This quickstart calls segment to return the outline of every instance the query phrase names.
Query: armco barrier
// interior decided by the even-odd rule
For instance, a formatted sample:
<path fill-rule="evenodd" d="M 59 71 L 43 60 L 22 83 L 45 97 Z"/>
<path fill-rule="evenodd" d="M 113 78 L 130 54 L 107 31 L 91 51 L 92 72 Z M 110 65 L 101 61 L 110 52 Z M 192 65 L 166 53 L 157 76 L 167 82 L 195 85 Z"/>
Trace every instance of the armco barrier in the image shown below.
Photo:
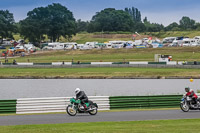
<path fill-rule="evenodd" d="M 0 100 L 0 114 L 5 113 L 16 113 L 16 100 Z"/>
<path fill-rule="evenodd" d="M 37 113 L 42 113 L 59 112 L 66 112 L 66 108 L 69 103 L 69 101 L 71 97 L 50 97 L 48 98 L 27 98 L 17 99 L 16 113 L 19 114 Z M 99 107 L 99 110 L 108 110 L 110 109 L 109 102 L 109 96 L 89 96 L 89 100 L 93 100 L 92 101 L 97 103 Z"/>
<path fill-rule="evenodd" d="M 108 98 L 110 99 L 110 109 L 128 108 L 141 108 L 158 107 L 177 107 L 179 106 L 182 95 L 170 95 L 164 96 L 166 95 L 162 95 L 160 96 L 126 96 L 112 97 Z"/>

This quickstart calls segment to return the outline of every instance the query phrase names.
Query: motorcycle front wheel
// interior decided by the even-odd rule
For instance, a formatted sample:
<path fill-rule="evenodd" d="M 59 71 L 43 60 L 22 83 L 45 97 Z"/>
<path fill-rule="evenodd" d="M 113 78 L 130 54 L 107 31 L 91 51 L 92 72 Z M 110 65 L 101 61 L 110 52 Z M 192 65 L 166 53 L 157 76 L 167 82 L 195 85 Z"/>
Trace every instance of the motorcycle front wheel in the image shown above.
<path fill-rule="evenodd" d="M 98 108 L 93 105 L 91 105 L 90 109 L 92 110 L 88 112 L 90 113 L 88 114 L 92 115 L 96 115 L 98 111 L 97 109 Z"/>
<path fill-rule="evenodd" d="M 66 112 L 71 116 L 75 116 L 77 114 L 77 110 L 73 108 L 72 109 L 72 105 L 68 105 L 66 109 Z"/>
<path fill-rule="evenodd" d="M 189 111 L 189 107 L 187 103 L 180 103 L 180 107 L 183 112 L 188 112 Z"/>

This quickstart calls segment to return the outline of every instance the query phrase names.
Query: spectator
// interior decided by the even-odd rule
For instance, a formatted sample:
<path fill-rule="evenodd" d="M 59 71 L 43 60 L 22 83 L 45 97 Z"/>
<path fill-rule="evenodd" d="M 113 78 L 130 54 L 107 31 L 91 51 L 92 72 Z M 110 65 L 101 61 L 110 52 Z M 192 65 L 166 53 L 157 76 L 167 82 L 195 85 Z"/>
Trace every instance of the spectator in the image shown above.
<path fill-rule="evenodd" d="M 15 58 L 13 61 L 13 65 L 16 65 L 17 64 Z"/>

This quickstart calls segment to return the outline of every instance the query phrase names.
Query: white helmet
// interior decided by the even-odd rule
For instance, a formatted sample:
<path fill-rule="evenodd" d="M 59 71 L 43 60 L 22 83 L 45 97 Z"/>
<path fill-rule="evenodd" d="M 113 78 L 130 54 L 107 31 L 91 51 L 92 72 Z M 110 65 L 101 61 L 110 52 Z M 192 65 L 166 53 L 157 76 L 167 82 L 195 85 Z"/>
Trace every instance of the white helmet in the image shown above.
<path fill-rule="evenodd" d="M 81 90 L 78 88 L 75 89 L 75 94 L 77 95 Z"/>

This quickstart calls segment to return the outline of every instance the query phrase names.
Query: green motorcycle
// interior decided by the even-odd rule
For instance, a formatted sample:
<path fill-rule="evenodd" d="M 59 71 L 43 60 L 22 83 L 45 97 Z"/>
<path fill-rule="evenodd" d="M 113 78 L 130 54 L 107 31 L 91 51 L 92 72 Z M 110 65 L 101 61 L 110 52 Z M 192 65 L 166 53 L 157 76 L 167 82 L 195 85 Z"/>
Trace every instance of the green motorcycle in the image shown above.
<path fill-rule="evenodd" d="M 91 115 L 96 115 L 98 111 L 98 106 L 97 104 L 92 102 L 93 101 L 88 100 L 88 103 L 85 103 L 87 107 L 87 110 L 85 110 L 85 109 L 81 103 L 81 100 L 76 100 L 75 98 L 71 98 L 70 101 L 71 104 L 67 106 L 66 111 L 70 116 L 74 116 L 78 113 L 89 113 Z"/>

